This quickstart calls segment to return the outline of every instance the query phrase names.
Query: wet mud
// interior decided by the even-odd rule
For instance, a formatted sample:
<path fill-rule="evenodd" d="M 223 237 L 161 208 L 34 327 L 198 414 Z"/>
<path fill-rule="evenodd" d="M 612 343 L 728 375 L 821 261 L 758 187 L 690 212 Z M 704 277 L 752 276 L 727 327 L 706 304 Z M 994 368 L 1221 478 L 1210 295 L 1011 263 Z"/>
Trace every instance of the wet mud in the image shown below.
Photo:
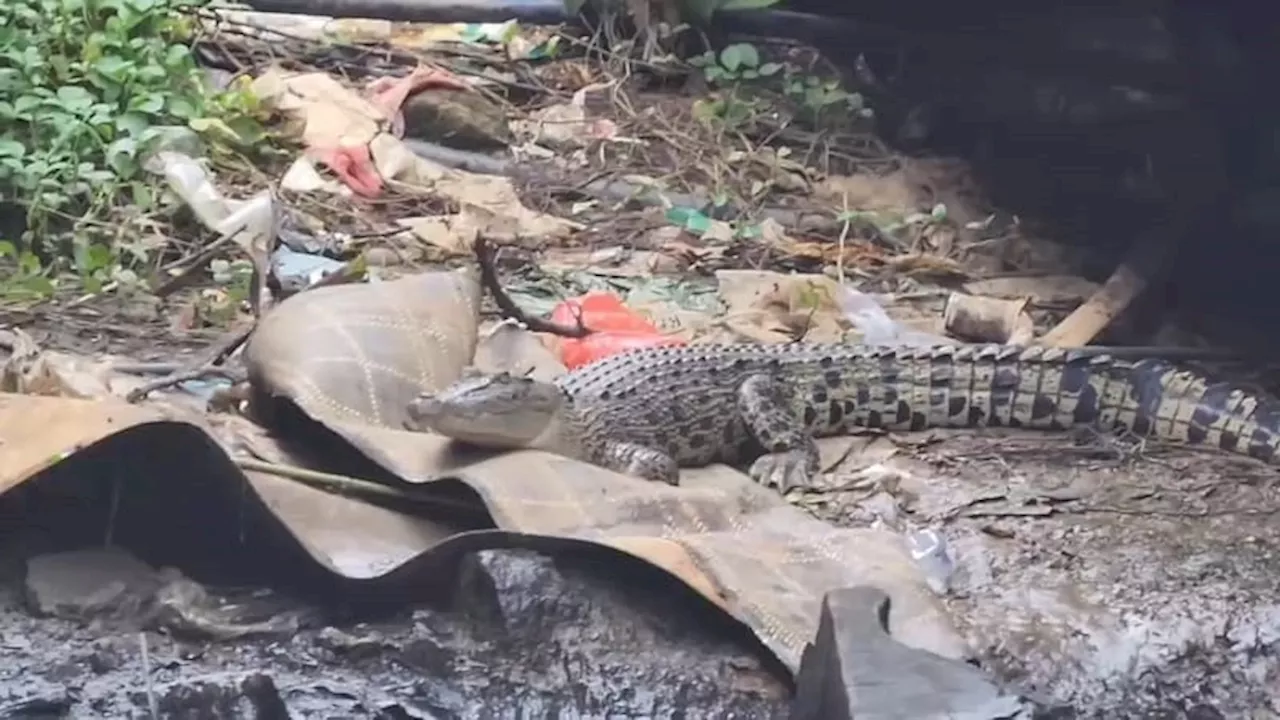
<path fill-rule="evenodd" d="M 452 608 L 406 610 L 373 622 L 334 618 L 332 612 L 311 608 L 298 628 L 281 627 L 232 640 L 198 636 L 140 613 L 120 613 L 121 605 L 83 598 L 80 618 L 36 617 L 42 603 L 18 574 L 22 562 L 8 562 L 0 608 L 0 718 L 147 718 L 153 707 L 162 718 L 398 718 L 673 717 L 787 717 L 787 676 L 710 608 L 699 608 L 684 589 L 641 570 L 634 577 L 625 568 L 591 567 L 596 561 L 564 563 L 523 551 L 484 551 L 467 561 Z M 75 599 L 70 597 L 57 611 L 64 615 Z"/>
<path fill-rule="evenodd" d="M 953 567 L 945 600 L 957 625 L 986 666 L 1032 698 L 1075 717 L 1280 718 L 1280 479 L 1273 468 L 1208 452 L 1114 443 L 1094 437 L 1049 437 L 1042 434 L 952 435 L 934 433 L 876 440 L 844 463 L 832 481 L 855 480 L 877 461 L 903 473 L 835 493 L 818 512 L 834 522 L 867 522 L 871 516 L 909 527 L 931 527 L 945 537 Z"/>
<path fill-rule="evenodd" d="M 665 575 L 607 553 L 551 557 L 520 550 L 485 551 L 469 557 L 449 584 L 448 598 L 374 615 L 304 595 L 267 592 L 272 581 L 229 587 L 202 583 L 125 558 L 125 552 L 66 545 L 55 521 L 28 507 L 7 512 L 0 586 L 0 717 L 146 717 L 153 705 L 160 717 L 520 718 L 525 717 L 787 717 L 790 680 L 744 630 Z M 1276 531 L 1280 495 L 1274 471 L 1248 461 L 1164 448 L 1106 445 L 1095 438 L 931 433 L 826 441 L 823 454 L 845 456 L 825 491 L 791 499 L 838 525 L 890 524 L 906 531 L 930 528 L 946 539 L 950 561 L 942 600 L 986 672 L 1046 708 L 1045 718 L 1280 718 L 1280 531 Z"/>

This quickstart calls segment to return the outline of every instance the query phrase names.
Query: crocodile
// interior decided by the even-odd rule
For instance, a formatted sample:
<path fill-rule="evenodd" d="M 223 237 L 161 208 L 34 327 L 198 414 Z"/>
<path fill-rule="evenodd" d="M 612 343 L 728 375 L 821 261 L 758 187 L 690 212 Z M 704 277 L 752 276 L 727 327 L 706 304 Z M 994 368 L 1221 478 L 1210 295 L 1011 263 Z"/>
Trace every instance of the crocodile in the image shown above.
<path fill-rule="evenodd" d="M 815 438 L 847 434 L 860 429 L 907 430 L 996 427 L 1060 430 L 1085 425 L 1171 442 L 1211 447 L 1280 464 L 1280 402 L 1230 383 L 1216 382 L 1163 359 L 1126 360 L 1091 349 L 996 345 L 894 346 L 742 343 L 645 348 L 606 357 L 547 382 L 509 373 L 486 374 L 472 369 L 447 389 L 418 396 L 408 404 L 409 427 L 487 448 L 533 448 L 549 451 L 649 480 L 678 484 L 679 469 L 721 461 L 733 464 L 753 459 L 747 472 L 755 481 L 783 490 L 810 484 L 821 471 Z"/>

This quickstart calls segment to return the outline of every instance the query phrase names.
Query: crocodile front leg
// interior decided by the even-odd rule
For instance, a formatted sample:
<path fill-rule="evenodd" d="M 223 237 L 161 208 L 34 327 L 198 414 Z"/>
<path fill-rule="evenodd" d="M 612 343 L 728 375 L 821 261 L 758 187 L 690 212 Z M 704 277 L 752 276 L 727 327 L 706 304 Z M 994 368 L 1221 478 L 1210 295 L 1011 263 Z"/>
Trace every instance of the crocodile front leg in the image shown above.
<path fill-rule="evenodd" d="M 679 484 L 679 466 L 671 456 L 652 448 L 624 441 L 608 440 L 594 448 L 589 454 L 589 459 L 592 463 L 615 471 L 649 480 L 662 482 L 675 486 Z"/>
<path fill-rule="evenodd" d="M 749 469 L 749 476 L 767 486 L 777 486 L 782 494 L 794 487 L 807 487 L 816 477 L 820 471 L 819 451 L 802 418 L 796 415 L 793 389 L 787 384 L 767 375 L 754 375 L 746 380 L 738 389 L 738 410 L 747 428 L 767 453 L 755 461 Z"/>

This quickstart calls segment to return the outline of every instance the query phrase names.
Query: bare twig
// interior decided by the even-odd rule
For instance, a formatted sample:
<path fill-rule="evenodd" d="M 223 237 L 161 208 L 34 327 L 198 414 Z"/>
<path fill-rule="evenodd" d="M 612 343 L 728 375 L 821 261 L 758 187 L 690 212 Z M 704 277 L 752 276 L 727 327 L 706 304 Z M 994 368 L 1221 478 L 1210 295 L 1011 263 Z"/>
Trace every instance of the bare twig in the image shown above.
<path fill-rule="evenodd" d="M 158 297 L 164 297 L 198 280 L 209 262 L 220 255 L 230 246 L 234 246 L 238 234 L 232 233 L 219 238 L 195 254 L 180 259 L 163 268 L 163 274 L 169 274 L 168 278 L 154 287 L 152 293 Z"/>
<path fill-rule="evenodd" d="M 205 360 L 205 365 L 221 365 L 240 347 L 245 343 L 256 327 L 256 323 L 250 323 L 244 327 L 231 332 L 212 347 Z"/>
<path fill-rule="evenodd" d="M 502 317 L 519 322 L 533 332 L 542 332 L 569 338 L 582 338 L 593 333 L 583 322 L 580 313 L 576 318 L 576 324 L 572 327 L 541 318 L 531 317 L 517 305 L 501 286 L 496 269 L 496 251 L 482 235 L 475 240 L 474 249 L 480 272 L 482 286 L 489 291 L 498 307 Z"/>
<path fill-rule="evenodd" d="M 1140 295 L 1150 283 L 1162 277 L 1171 259 L 1173 239 L 1163 232 L 1152 231 L 1140 238 L 1125 259 L 1097 292 L 1039 340 L 1042 344 L 1060 347 L 1076 347 L 1086 345 L 1098 335 Z M 1183 232 L 1182 228 L 1174 228 L 1174 232 Z"/>
<path fill-rule="evenodd" d="M 142 669 L 145 681 L 145 693 L 147 698 L 150 717 L 154 720 L 158 720 L 160 716 L 158 701 L 155 694 L 147 640 L 145 632 L 140 632 L 139 637 Z"/>
<path fill-rule="evenodd" d="M 241 382 L 245 380 L 245 373 L 240 370 L 212 365 L 206 365 L 193 369 L 174 373 L 147 383 L 129 392 L 125 398 L 127 402 L 134 403 L 138 402 L 154 391 L 174 386 L 185 382 L 197 380 L 212 376 L 225 378 L 235 382 Z"/>
<path fill-rule="evenodd" d="M 473 502 L 396 488 L 376 482 L 316 471 L 305 468 L 240 457 L 233 459 L 237 466 L 246 471 L 267 473 L 303 483 L 316 489 L 334 494 L 370 500 L 392 501 L 409 504 L 432 506 L 439 508 L 470 513 L 484 512 L 483 505 Z"/>
<path fill-rule="evenodd" d="M 195 366 L 184 370 L 180 367 L 170 365 L 127 363 L 113 366 L 113 371 L 123 373 L 138 374 L 152 372 L 168 372 L 166 376 L 149 382 L 135 389 L 126 395 L 126 402 L 135 403 L 143 399 L 152 392 L 177 385 L 181 383 L 212 376 L 226 378 L 235 383 L 242 382 L 246 379 L 243 371 L 221 366 L 248 338 L 256 325 L 251 324 L 246 327 L 230 333 L 212 347 L 202 362 Z"/>

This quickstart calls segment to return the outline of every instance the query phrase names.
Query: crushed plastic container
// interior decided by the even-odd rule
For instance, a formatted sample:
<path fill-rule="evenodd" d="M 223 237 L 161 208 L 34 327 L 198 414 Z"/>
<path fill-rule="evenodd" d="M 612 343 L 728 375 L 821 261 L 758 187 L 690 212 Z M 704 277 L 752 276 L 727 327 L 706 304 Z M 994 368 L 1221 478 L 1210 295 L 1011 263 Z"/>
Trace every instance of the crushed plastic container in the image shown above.
<path fill-rule="evenodd" d="M 649 347 L 684 345 L 684 340 L 660 332 L 647 318 L 626 306 L 620 298 L 611 293 L 595 291 L 559 303 L 551 312 L 551 320 L 562 325 L 573 326 L 581 319 L 582 323 L 593 332 L 584 338 L 554 337 L 551 345 L 562 363 L 570 370 L 622 352 Z"/>

